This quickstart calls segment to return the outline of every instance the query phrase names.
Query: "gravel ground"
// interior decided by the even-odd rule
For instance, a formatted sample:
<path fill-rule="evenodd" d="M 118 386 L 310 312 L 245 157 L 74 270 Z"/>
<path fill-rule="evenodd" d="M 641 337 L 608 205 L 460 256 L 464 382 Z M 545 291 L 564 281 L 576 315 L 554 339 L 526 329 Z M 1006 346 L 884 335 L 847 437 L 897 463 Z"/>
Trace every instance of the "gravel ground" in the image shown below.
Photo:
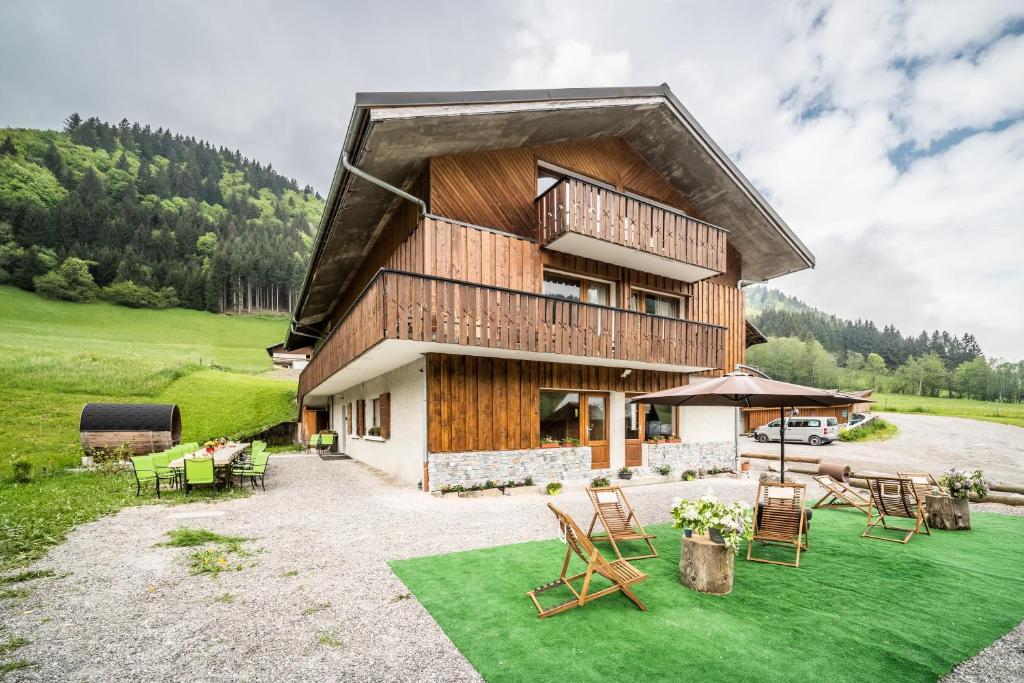
<path fill-rule="evenodd" d="M 15 654 L 34 666 L 8 674 L 8 680 L 85 681 L 152 681 L 156 680 L 259 681 L 341 680 L 380 681 L 481 680 L 477 673 L 387 566 L 389 560 L 554 537 L 555 527 L 543 495 L 530 494 L 498 498 L 434 498 L 398 485 L 356 461 L 323 462 L 316 456 L 273 456 L 267 490 L 245 499 L 171 507 L 135 507 L 78 528 L 31 569 L 53 569 L 59 576 L 20 584 L 33 590 L 27 598 L 0 600 L 0 619 L 13 633 L 30 641 Z M 190 549 L 158 547 L 166 531 L 184 526 L 249 537 L 255 566 L 217 576 L 189 575 L 185 561 Z M 675 496 L 694 497 L 712 488 L 723 500 L 751 500 L 756 482 L 751 479 L 714 478 L 631 488 L 628 493 L 640 517 L 650 524 L 670 521 L 668 506 Z M 1019 628 L 978 657 L 964 663 L 948 679 L 952 681 L 1019 680 L 1023 631 Z M 580 520 L 588 518 L 590 506 L 582 490 L 567 490 L 557 499 L 559 505 Z M 230 594 L 230 604 L 216 598 Z"/>
<path fill-rule="evenodd" d="M 879 413 L 884 419 L 897 425 L 901 431 L 895 438 L 885 441 L 861 443 L 853 442 L 837 442 L 819 447 L 787 443 L 787 453 L 819 457 L 826 461 L 849 464 L 854 470 L 892 472 L 902 467 L 912 470 L 933 471 L 935 475 L 954 466 L 963 469 L 982 469 L 988 477 L 1000 482 L 1024 484 L 1024 429 L 1015 426 L 962 418 L 911 414 Z M 741 437 L 740 452 L 778 454 L 779 443 L 760 444 L 748 437 Z"/>

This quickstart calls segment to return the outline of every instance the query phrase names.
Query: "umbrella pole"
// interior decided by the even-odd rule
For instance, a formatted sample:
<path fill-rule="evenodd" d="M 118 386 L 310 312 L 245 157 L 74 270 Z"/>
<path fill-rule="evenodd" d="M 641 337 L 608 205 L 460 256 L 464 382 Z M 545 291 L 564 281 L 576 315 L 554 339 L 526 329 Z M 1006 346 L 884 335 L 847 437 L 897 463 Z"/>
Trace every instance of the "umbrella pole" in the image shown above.
<path fill-rule="evenodd" d="M 785 433 L 786 429 L 785 416 L 785 407 L 780 407 L 780 483 L 784 483 L 785 479 Z"/>

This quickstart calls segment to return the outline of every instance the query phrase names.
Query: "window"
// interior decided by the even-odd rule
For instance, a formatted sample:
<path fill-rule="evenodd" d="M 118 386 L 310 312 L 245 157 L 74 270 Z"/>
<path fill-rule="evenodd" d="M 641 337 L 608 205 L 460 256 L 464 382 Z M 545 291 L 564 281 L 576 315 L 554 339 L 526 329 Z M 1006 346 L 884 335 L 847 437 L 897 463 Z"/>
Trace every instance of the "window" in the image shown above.
<path fill-rule="evenodd" d="M 633 289 L 630 298 L 630 306 L 632 310 L 663 317 L 678 318 L 683 317 L 681 298 L 668 295 L 664 295 Z"/>
<path fill-rule="evenodd" d="M 821 426 L 821 424 L 820 420 L 808 420 L 805 426 L 810 427 L 816 428 Z"/>
<path fill-rule="evenodd" d="M 544 295 L 575 301 L 580 301 L 605 306 L 611 305 L 611 284 L 553 272 L 545 270 L 544 274 L 543 291 Z"/>
<path fill-rule="evenodd" d="M 354 402 L 349 402 L 345 408 L 345 417 L 347 430 L 349 435 L 356 435 L 357 430 L 356 423 L 354 419 L 355 413 L 355 406 Z"/>
<path fill-rule="evenodd" d="M 838 422 L 836 418 L 832 417 L 828 417 L 827 419 L 826 417 L 826 424 L 829 426 L 837 426 Z"/>
<path fill-rule="evenodd" d="M 674 410 L 672 406 L 654 405 L 645 405 L 645 437 L 649 439 L 657 435 L 668 437 L 674 433 Z"/>
<path fill-rule="evenodd" d="M 540 434 L 541 438 L 550 437 L 559 441 L 579 438 L 580 417 L 580 396 L 578 392 L 550 391 L 540 391 Z"/>

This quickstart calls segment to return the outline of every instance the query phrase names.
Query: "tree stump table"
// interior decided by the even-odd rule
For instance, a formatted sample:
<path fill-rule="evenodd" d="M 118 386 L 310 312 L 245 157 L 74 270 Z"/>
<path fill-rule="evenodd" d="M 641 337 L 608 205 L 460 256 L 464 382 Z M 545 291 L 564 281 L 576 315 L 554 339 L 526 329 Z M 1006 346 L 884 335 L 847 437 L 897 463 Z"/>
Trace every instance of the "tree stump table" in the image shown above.
<path fill-rule="evenodd" d="M 732 590 L 733 582 L 734 553 L 724 545 L 713 542 L 707 537 L 694 535 L 690 537 L 682 537 L 681 557 L 679 565 L 679 573 L 681 583 L 698 592 L 720 595 L 728 594 Z"/>
<path fill-rule="evenodd" d="M 967 499 L 962 499 L 942 494 L 930 494 L 925 496 L 925 503 L 927 522 L 930 528 L 945 530 L 971 530 L 969 503 Z"/>

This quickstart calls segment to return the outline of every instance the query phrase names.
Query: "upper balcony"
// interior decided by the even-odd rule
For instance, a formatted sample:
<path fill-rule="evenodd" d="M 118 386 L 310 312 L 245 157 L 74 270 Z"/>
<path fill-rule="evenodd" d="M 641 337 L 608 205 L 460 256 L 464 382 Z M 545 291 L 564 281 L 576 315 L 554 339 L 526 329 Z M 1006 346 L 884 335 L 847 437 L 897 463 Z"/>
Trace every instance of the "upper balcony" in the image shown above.
<path fill-rule="evenodd" d="M 559 181 L 535 200 L 540 244 L 546 248 L 656 274 L 687 282 L 695 282 L 724 272 L 726 267 L 726 230 L 693 218 L 678 210 L 572 177 L 566 177 Z"/>
<path fill-rule="evenodd" d="M 327 396 L 411 362 L 424 353 L 450 353 L 569 363 L 691 372 L 722 367 L 726 329 L 721 326 L 656 316 L 526 292 L 426 275 L 383 269 L 378 272 L 314 354 L 299 380 L 299 402 L 310 396 Z"/>

